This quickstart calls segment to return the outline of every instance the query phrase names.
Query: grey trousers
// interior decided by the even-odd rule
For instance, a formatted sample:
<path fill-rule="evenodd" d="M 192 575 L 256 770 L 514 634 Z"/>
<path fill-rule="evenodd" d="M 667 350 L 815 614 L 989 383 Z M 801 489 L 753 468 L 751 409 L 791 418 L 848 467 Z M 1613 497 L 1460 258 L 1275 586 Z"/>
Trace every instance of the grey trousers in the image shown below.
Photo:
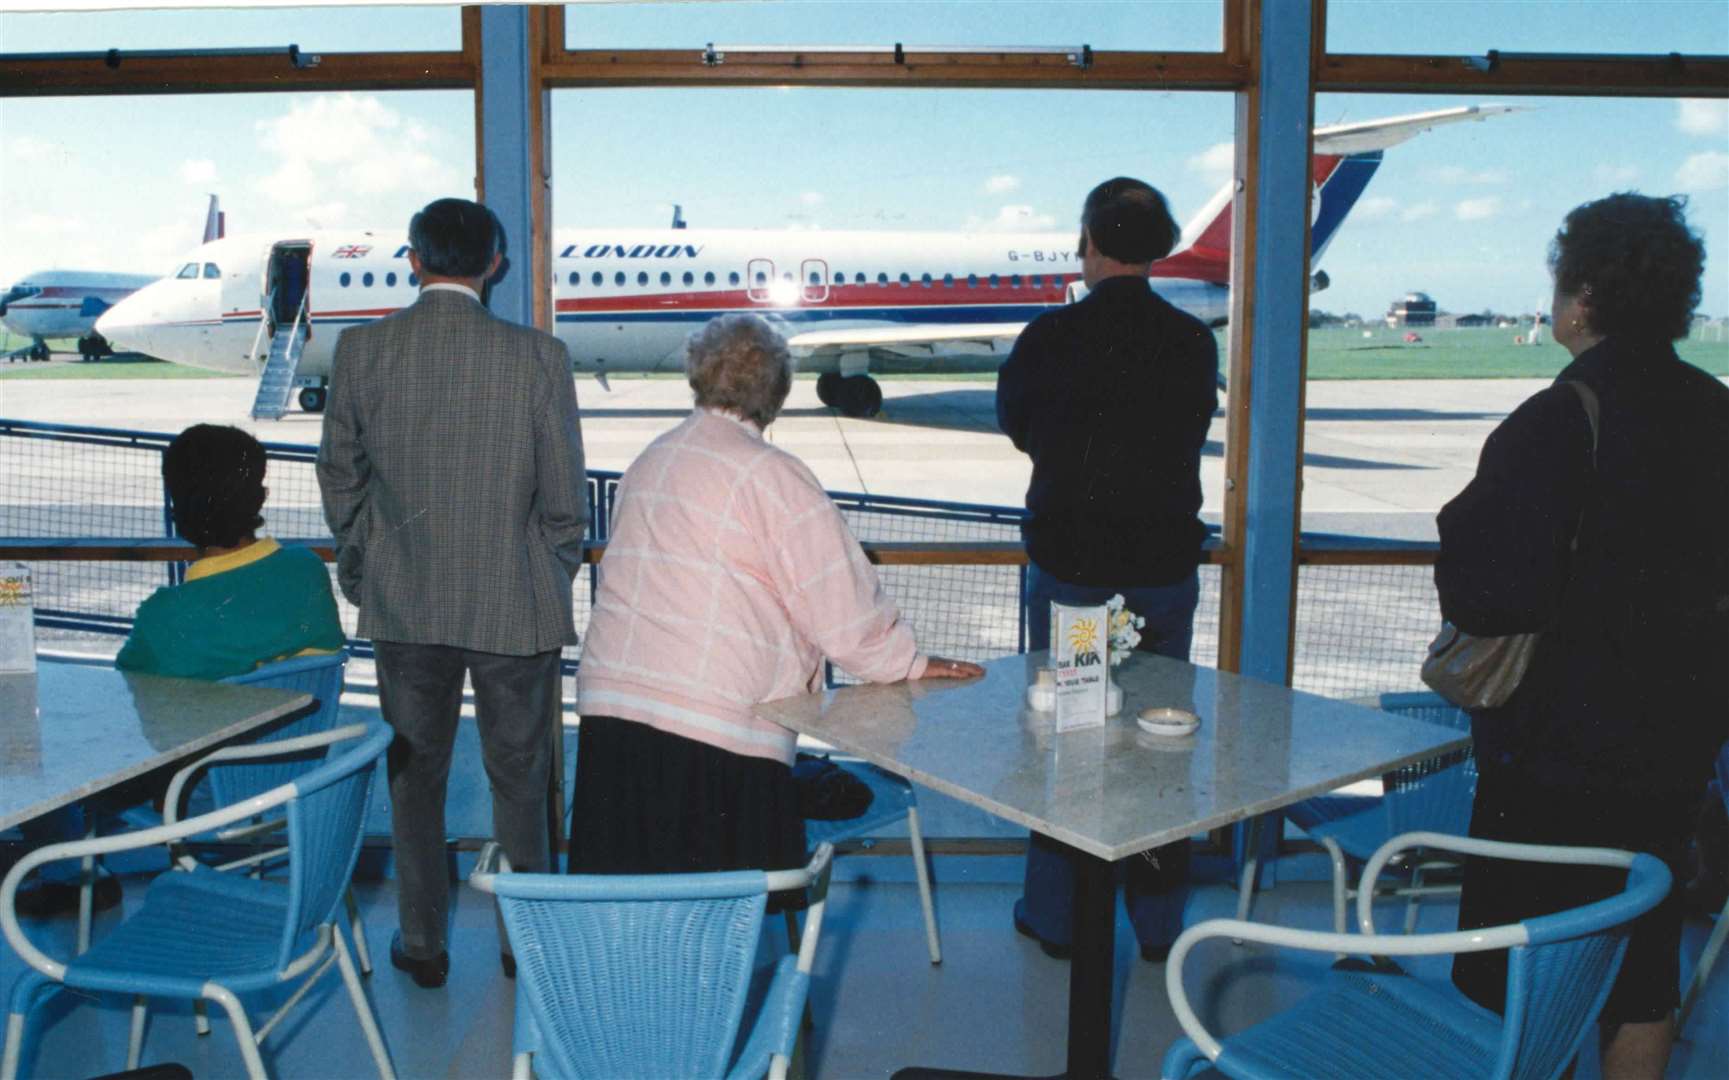
<path fill-rule="evenodd" d="M 538 872 L 549 869 L 548 797 L 551 762 L 551 725 L 558 722 L 559 650 L 526 656 L 493 654 L 447 646 L 374 641 L 382 716 L 396 733 L 387 757 L 403 951 L 412 957 L 427 958 L 445 950 L 449 899 L 445 821 L 446 791 L 466 672 L 472 679 L 484 765 L 492 789 L 494 835 L 517 871 Z"/>

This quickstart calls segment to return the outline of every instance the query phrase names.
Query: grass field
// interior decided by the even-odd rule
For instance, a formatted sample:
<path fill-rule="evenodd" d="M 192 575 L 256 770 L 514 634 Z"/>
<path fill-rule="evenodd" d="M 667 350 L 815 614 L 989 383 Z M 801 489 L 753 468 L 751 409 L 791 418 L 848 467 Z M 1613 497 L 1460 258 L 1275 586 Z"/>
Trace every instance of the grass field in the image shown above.
<path fill-rule="evenodd" d="M 1514 331 L 1483 328 L 1459 329 L 1418 329 L 1422 341 L 1408 344 L 1402 340 L 1404 331 L 1377 327 L 1367 331 L 1333 328 L 1310 331 L 1308 369 L 1311 380 L 1554 378 L 1570 361 L 1565 349 L 1550 342 L 1535 347 L 1513 344 Z M 95 363 L 71 362 L 0 364 L 0 379 L 163 379 L 233 377 L 135 356 L 109 357 Z M 1693 339 L 1676 343 L 1681 358 L 1718 377 L 1729 376 L 1729 340 L 1714 341 Z M 994 380 L 994 371 L 967 373 L 909 373 L 883 376 L 888 379 Z M 1221 356 L 1224 348 L 1224 331 L 1219 332 Z M 651 377 L 682 378 L 678 373 Z M 1723 333 L 1720 328 L 1705 333 Z"/>
<path fill-rule="evenodd" d="M 1515 344 L 1513 330 L 1482 328 L 1433 330 L 1417 329 L 1421 342 L 1406 344 L 1402 339 L 1405 331 L 1378 327 L 1369 331 L 1336 329 L 1310 331 L 1308 368 L 1311 379 L 1553 378 L 1571 361 L 1565 349 L 1550 342 L 1535 346 Z M 1715 376 L 1729 376 L 1729 341 L 1686 340 L 1676 344 L 1679 356 Z"/>

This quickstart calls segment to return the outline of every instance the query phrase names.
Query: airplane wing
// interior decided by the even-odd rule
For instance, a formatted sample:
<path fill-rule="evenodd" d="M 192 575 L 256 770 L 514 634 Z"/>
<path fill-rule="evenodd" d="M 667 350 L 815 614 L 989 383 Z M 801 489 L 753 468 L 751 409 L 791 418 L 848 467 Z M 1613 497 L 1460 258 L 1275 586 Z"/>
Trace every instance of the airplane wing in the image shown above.
<path fill-rule="evenodd" d="M 1491 117 L 1527 110 L 1526 106 L 1472 105 L 1431 111 L 1391 118 L 1318 127 L 1314 131 L 1313 143 L 1315 154 L 1348 155 L 1388 149 L 1436 126 L 1465 121 L 1481 121 Z"/>
<path fill-rule="evenodd" d="M 983 324 L 935 324 L 898 327 L 868 327 L 806 331 L 787 336 L 787 343 L 792 355 L 803 366 L 815 361 L 823 366 L 847 353 L 886 353 L 913 358 L 926 358 L 937 355 L 975 356 L 1006 355 L 1025 326 L 1024 322 Z"/>

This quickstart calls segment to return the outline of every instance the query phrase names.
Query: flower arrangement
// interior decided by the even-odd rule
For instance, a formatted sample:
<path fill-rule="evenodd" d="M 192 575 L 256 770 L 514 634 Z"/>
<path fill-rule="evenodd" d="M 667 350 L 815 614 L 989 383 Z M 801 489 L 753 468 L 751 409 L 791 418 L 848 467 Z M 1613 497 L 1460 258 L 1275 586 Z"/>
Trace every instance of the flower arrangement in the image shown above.
<path fill-rule="evenodd" d="M 1145 619 L 1126 609 L 1126 601 L 1120 593 L 1107 600 L 1108 624 L 1109 664 L 1114 667 L 1121 663 L 1138 645 L 1141 639 L 1140 629 L 1145 626 Z"/>

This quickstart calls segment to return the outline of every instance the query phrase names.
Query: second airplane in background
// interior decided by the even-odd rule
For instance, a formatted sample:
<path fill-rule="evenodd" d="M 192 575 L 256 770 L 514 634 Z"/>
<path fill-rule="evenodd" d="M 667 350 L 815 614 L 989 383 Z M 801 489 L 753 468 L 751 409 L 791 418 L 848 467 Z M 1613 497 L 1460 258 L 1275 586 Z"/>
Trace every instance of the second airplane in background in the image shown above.
<path fill-rule="evenodd" d="M 994 370 L 1028 320 L 1068 299 L 1081 274 L 1073 230 L 1054 233 L 955 233 L 685 229 L 677 219 L 671 229 L 594 228 L 555 236 L 555 332 L 568 345 L 577 371 L 595 374 L 678 370 L 681 345 L 690 331 L 718 314 L 754 310 L 779 324 L 802 371 L 818 373 L 819 399 L 850 416 L 874 416 L 883 396 L 870 372 Z M 141 290 L 105 314 L 96 328 L 109 339 L 149 354 L 193 366 L 261 376 L 254 416 L 280 416 L 296 387 L 302 409 L 323 409 L 335 336 L 346 326 L 382 317 L 413 301 L 417 290 L 401 230 L 347 230 L 232 237 L 199 246 L 173 275 Z M 1314 265 L 1382 162 L 1382 152 L 1434 126 L 1514 111 L 1507 106 L 1470 106 L 1316 129 L 1312 178 L 1317 189 L 1310 264 Z M 1160 295 L 1212 325 L 1222 325 L 1228 309 L 1233 184 L 1226 184 L 1190 223 L 1176 251 L 1153 266 L 1149 276 Z"/>

